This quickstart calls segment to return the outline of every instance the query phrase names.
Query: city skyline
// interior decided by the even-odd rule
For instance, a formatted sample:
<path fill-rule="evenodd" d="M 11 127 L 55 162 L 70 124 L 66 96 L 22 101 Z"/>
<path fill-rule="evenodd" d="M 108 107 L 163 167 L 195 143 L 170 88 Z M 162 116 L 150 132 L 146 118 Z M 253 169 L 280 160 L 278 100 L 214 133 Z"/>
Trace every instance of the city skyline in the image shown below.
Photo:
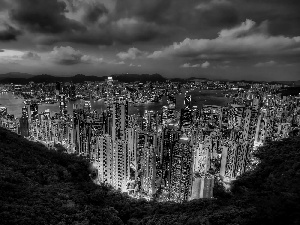
<path fill-rule="evenodd" d="M 68 76 L 80 73 L 88 75 L 105 76 L 122 73 L 149 74 L 158 73 L 168 78 L 178 77 L 183 78 L 194 77 L 203 77 L 211 79 L 283 81 L 299 80 L 300 65 L 299 60 L 300 56 L 299 1 L 293 0 L 288 1 L 280 0 L 268 1 L 204 0 L 190 1 L 176 0 L 157 1 L 101 0 L 97 1 L 63 0 L 48 0 L 44 1 L 24 0 L 1 0 L 0 7 L 0 74 L 11 72 L 21 72 L 35 74 L 47 74 Z"/>
<path fill-rule="evenodd" d="M 232 182 L 248 171 L 254 170 L 259 162 L 255 156 L 259 147 L 267 145 L 271 141 L 281 140 L 289 137 L 294 133 L 299 133 L 300 119 L 300 93 L 293 93 L 294 87 L 288 85 L 267 83 L 226 82 L 203 80 L 193 80 L 183 83 L 169 81 L 140 83 L 136 82 L 121 82 L 109 76 L 105 81 L 74 83 L 70 82 L 40 83 L 30 82 L 26 84 L 0 84 L 0 103 L 0 126 L 12 131 L 31 141 L 38 142 L 53 150 L 63 147 L 63 152 L 82 156 L 90 162 L 91 177 L 96 184 L 106 184 L 137 199 L 142 198 L 147 200 L 183 202 L 203 198 L 214 198 L 214 185 L 220 181 L 225 188 L 230 188 Z M 16 101 L 15 107 L 21 115 L 11 114 L 12 101 Z M 96 106 L 94 102 L 102 102 L 106 108 Z M 214 105 L 208 100 L 221 97 Z M 136 114 L 131 109 L 142 106 Z M 200 104 L 202 97 L 206 99 Z"/>

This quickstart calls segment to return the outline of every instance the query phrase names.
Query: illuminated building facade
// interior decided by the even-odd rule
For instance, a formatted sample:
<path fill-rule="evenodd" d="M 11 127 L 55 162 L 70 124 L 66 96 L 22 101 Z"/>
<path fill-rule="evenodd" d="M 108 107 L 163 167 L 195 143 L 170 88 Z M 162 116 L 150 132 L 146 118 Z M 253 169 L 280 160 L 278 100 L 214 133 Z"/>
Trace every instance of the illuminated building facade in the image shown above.
<path fill-rule="evenodd" d="M 38 104 L 34 103 L 30 105 L 30 120 L 33 121 L 38 119 Z"/>
<path fill-rule="evenodd" d="M 197 177 L 193 177 L 192 186 L 192 191 L 191 195 L 190 200 L 204 198 L 213 198 L 214 179 L 214 177 L 212 176 L 203 176 L 199 177 L 195 176 Z"/>
<path fill-rule="evenodd" d="M 125 132 L 128 125 L 128 101 L 124 101 L 121 99 L 119 99 L 112 107 L 112 136 L 113 140 L 125 140 Z"/>
<path fill-rule="evenodd" d="M 7 116 L 7 108 L 2 106 L 1 108 L 0 106 L 0 117 L 3 118 Z"/>
<path fill-rule="evenodd" d="M 29 135 L 29 124 L 28 109 L 25 105 L 22 109 L 22 115 L 20 119 L 19 120 L 19 134 L 24 137 L 28 137 Z"/>
<path fill-rule="evenodd" d="M 82 84 L 59 84 L 47 87 L 59 104 L 59 113 L 51 115 L 49 110 L 38 114 L 38 104 L 30 104 L 30 114 L 25 110 L 19 120 L 7 114 L 7 109 L 0 107 L 1 125 L 11 130 L 16 130 L 31 139 L 46 144 L 52 143 L 63 145 L 69 153 L 75 153 L 86 157 L 97 170 L 98 177 L 97 182 L 104 182 L 137 198 L 141 197 L 147 199 L 154 198 L 159 201 L 166 201 L 170 200 L 178 202 L 201 198 L 213 198 L 213 189 L 215 177 L 220 176 L 225 183 L 229 182 L 245 172 L 248 166 L 254 161 L 252 156 L 258 146 L 262 145 L 270 140 L 280 140 L 286 137 L 300 125 L 300 102 L 297 98 L 289 96 L 284 97 L 264 91 L 257 91 L 258 85 L 251 85 L 251 90 L 245 91 L 239 87 L 234 95 L 227 94 L 233 101 L 224 106 L 206 105 L 198 108 L 192 105 L 191 96 L 186 93 L 183 100 L 184 105 L 181 110 L 176 110 L 176 96 L 179 92 L 178 85 L 169 82 L 158 91 L 159 84 L 149 83 L 122 84 L 109 78 L 103 82 L 86 82 Z M 147 110 L 142 113 L 128 115 L 128 104 L 148 103 L 153 100 L 160 101 L 165 94 L 168 103 L 158 112 Z M 68 115 L 66 109 L 66 101 L 76 98 L 76 91 L 78 98 L 86 99 L 103 100 L 106 105 L 106 110 L 98 112 L 92 109 L 91 101 L 86 101 L 81 105 L 74 106 L 73 115 Z M 193 88 L 193 84 L 180 84 L 186 88 Z M 25 131 L 28 123 L 29 131 Z M 213 86 L 212 81 L 207 87 Z M 237 86 L 233 84 L 227 88 Z M 22 87 L 15 87 L 20 91 Z"/>
<path fill-rule="evenodd" d="M 192 159 L 193 161 L 192 153 L 193 155 L 192 148 L 189 138 L 184 134 L 180 138 L 178 142 L 175 143 L 172 153 L 171 158 L 170 182 L 169 191 L 169 196 L 170 200 L 177 202 L 182 202 L 188 200 L 191 194 L 192 172 Z"/>
<path fill-rule="evenodd" d="M 67 109 L 66 96 L 64 94 L 60 94 L 59 97 L 60 115 L 61 114 L 63 116 L 67 114 Z"/>

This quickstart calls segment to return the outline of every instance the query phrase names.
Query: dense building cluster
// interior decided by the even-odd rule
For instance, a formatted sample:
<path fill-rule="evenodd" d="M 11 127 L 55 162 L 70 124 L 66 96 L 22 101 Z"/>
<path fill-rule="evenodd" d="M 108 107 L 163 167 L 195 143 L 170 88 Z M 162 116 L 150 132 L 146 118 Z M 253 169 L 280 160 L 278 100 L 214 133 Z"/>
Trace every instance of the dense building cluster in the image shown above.
<path fill-rule="evenodd" d="M 257 163 L 252 154 L 258 147 L 271 140 L 277 140 L 287 137 L 292 130 L 300 127 L 300 96 L 282 96 L 276 92 L 279 86 L 264 84 L 254 84 L 246 88 L 241 89 L 230 96 L 232 102 L 224 107 L 213 105 L 205 105 L 201 108 L 193 107 L 191 95 L 186 94 L 184 100 L 184 106 L 180 111 L 176 111 L 176 100 L 175 95 L 180 92 L 180 88 L 203 88 L 203 84 L 185 84 L 181 87 L 168 83 L 168 90 L 164 89 L 166 84 L 147 84 L 136 91 L 132 91 L 138 84 L 128 84 L 125 90 L 125 84 L 115 83 L 111 78 L 104 83 L 100 85 L 85 84 L 85 93 L 104 99 L 108 108 L 100 112 L 92 110 L 90 101 L 73 105 L 73 114 L 68 114 L 67 107 L 67 100 L 82 94 L 82 90 L 71 85 L 69 89 L 62 90 L 59 83 L 55 87 L 55 97 L 45 94 L 43 99 L 59 101 L 60 112 L 52 115 L 49 110 L 39 113 L 37 103 L 33 102 L 22 108 L 22 116 L 18 118 L 8 114 L 6 107 L 0 107 L 1 126 L 11 130 L 32 140 L 41 142 L 50 147 L 60 144 L 64 146 L 68 152 L 78 154 L 86 157 L 90 160 L 97 172 L 97 182 L 104 182 L 134 197 L 150 199 L 154 198 L 160 201 L 172 201 L 181 202 L 201 198 L 212 198 L 215 179 L 220 179 L 226 185 L 238 176 L 251 169 Z M 168 95 L 167 105 L 163 107 L 161 112 L 145 111 L 143 115 L 128 115 L 129 103 L 135 103 L 139 101 L 155 101 L 163 95 Z M 233 88 L 229 85 L 221 84 L 217 82 L 215 88 Z M 29 94 L 34 95 L 31 90 Z M 211 84 L 207 83 L 206 88 Z"/>

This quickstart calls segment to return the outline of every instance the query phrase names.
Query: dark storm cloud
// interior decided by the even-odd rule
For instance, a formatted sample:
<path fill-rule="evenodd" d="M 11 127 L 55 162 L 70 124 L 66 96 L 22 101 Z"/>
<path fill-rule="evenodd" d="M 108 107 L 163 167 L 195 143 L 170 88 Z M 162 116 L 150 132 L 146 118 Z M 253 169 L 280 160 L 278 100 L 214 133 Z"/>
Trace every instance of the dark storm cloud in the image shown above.
<path fill-rule="evenodd" d="M 8 4 L 7 0 L 1 0 L 0 3 L 0 11 L 2 11 L 2 10 L 7 8 L 9 4 Z"/>
<path fill-rule="evenodd" d="M 231 26 L 237 24 L 239 20 L 238 11 L 235 6 L 226 0 L 210 0 L 208 1 L 203 1 L 195 7 L 197 16 L 196 16 L 198 24 L 204 26 L 212 26 L 216 27 Z"/>
<path fill-rule="evenodd" d="M 105 28 L 104 29 L 98 30 L 88 30 L 84 32 L 69 33 L 65 33 L 58 35 L 40 35 L 37 39 L 36 37 L 36 41 L 38 44 L 47 45 L 52 45 L 56 43 L 62 42 L 66 42 L 82 44 L 93 45 L 106 45 L 108 46 L 113 44 L 113 39 L 111 38 L 110 31 Z"/>
<path fill-rule="evenodd" d="M 179 41 L 185 38 L 213 37 L 220 29 L 229 28 L 249 19 L 259 23 L 268 20 L 270 34 L 275 35 L 295 36 L 299 35 L 300 5 L 300 0 L 211 0 L 196 0 L 192 1 L 182 0 L 116 0 L 115 8 L 106 6 L 104 1 L 56 0 L 1 0 L 0 7 L 9 9 L 10 20 L 22 30 L 37 33 L 34 39 L 43 44 L 51 44 L 60 42 L 81 43 L 92 45 L 110 45 L 116 42 L 127 45 L 139 42 L 149 42 L 153 40 L 160 40 Z M 1 33 L 1 40 L 15 40 L 18 34 L 17 29 L 11 28 Z"/>
<path fill-rule="evenodd" d="M 59 35 L 43 35 L 36 39 L 39 44 L 50 45 L 60 42 L 64 42 L 81 43 L 91 45 L 111 45 L 115 42 L 126 44 L 131 44 L 135 42 L 143 42 L 151 40 L 161 36 L 166 35 L 166 31 L 164 27 L 161 27 L 156 24 L 152 23 L 143 22 L 133 18 L 126 18 L 115 21 L 110 21 L 108 24 L 102 25 L 96 28 L 90 28 L 83 32 L 64 33 Z"/>
<path fill-rule="evenodd" d="M 170 0 L 150 0 L 152 1 L 146 0 L 117 0 L 116 5 L 116 14 L 119 18 L 122 17 L 128 17 L 128 15 L 132 16 L 133 17 L 138 17 L 144 19 L 144 20 L 153 22 L 156 21 L 161 21 L 166 20 L 167 12 L 170 8 L 172 1 Z"/>
<path fill-rule="evenodd" d="M 194 1 L 178 0 L 174 1 L 168 0 L 160 1 L 162 0 L 154 0 L 150 1 L 144 0 L 118 0 L 116 6 L 116 11 L 117 15 L 122 17 L 130 15 L 141 19 L 150 22 L 179 26 L 183 26 L 184 28 L 212 26 L 232 25 L 238 22 L 238 12 L 234 6 L 230 2 L 223 0 L 198 0 Z"/>
<path fill-rule="evenodd" d="M 10 12 L 10 16 L 12 20 L 16 22 L 30 31 L 44 33 L 58 33 L 82 30 L 84 30 L 84 28 L 81 24 L 76 21 L 66 18 L 64 14 L 66 11 L 66 5 L 64 2 L 56 0 L 42 0 L 44 1 L 36 0 L 14 0 L 14 7 Z"/>
<path fill-rule="evenodd" d="M 163 28 L 156 25 L 157 24 L 151 23 L 143 22 L 133 18 L 125 18 L 112 23 L 111 28 L 113 38 L 118 41 L 122 43 L 129 44 L 138 41 L 148 41 L 153 39 L 157 37 L 158 36 L 163 34 Z"/>
<path fill-rule="evenodd" d="M 130 31 L 133 35 L 128 35 L 125 31 L 123 35 L 118 35 L 115 37 L 120 37 L 122 43 L 128 43 L 136 41 L 150 41 L 156 39 L 167 39 L 170 41 L 179 40 L 191 35 L 195 36 L 208 35 L 213 34 L 217 30 L 226 26 L 232 26 L 238 24 L 239 21 L 238 12 L 234 5 L 227 1 L 223 0 L 198 0 L 194 1 L 178 0 L 174 1 L 168 0 L 163 1 L 159 0 L 150 1 L 144 0 L 118 0 L 116 4 L 115 16 L 114 19 L 122 20 L 126 18 L 135 19 L 142 25 L 133 27 Z M 115 33 L 119 33 L 114 28 Z M 120 28 L 118 31 L 123 31 Z"/>
<path fill-rule="evenodd" d="M 13 49 L 20 52 L 17 59 L 22 57 L 26 63 L 39 64 L 28 59 L 39 59 L 34 54 L 34 49 L 40 49 L 41 62 L 48 61 L 53 63 L 44 63 L 54 70 L 65 68 L 74 72 L 75 66 L 64 67 L 53 64 L 68 65 L 94 63 L 93 67 L 101 61 L 101 66 L 108 68 L 112 65 L 116 65 L 118 58 L 128 65 L 141 65 L 150 72 L 154 69 L 158 71 L 166 71 L 170 74 L 178 74 L 184 71 L 205 69 L 209 71 L 223 67 L 237 75 L 237 71 L 229 70 L 235 66 L 239 66 L 241 72 L 245 65 L 257 70 L 263 69 L 271 71 L 283 65 L 293 64 L 295 67 L 286 67 L 289 71 L 295 70 L 300 58 L 300 0 L 294 0 L 87 0 L 0 0 L 0 31 L 0 40 L 16 40 L 16 45 L 6 42 L 4 49 Z M 24 57 L 22 49 L 29 51 Z M 221 63 L 225 61 L 231 61 L 229 65 Z M 42 52 L 52 48 L 51 53 Z M 18 39 L 21 30 L 24 36 Z M 1 24 L 11 25 L 5 27 Z M 104 59 L 98 58 L 100 54 Z M 13 61 L 8 58 L 7 62 Z M 37 46 L 39 44 L 48 46 Z"/>
<path fill-rule="evenodd" d="M 282 35 L 295 36 L 300 34 L 299 30 L 300 22 L 300 1 L 298 0 L 250 0 L 227 0 L 234 4 L 239 10 L 239 17 L 243 20 L 249 18 L 259 23 L 268 19 L 269 23 L 269 30 L 271 34 L 276 35 Z"/>
<path fill-rule="evenodd" d="M 108 14 L 108 10 L 103 4 L 100 4 L 96 5 L 91 5 L 87 8 L 86 13 L 84 17 L 85 21 L 93 23 L 95 22 L 104 15 Z"/>
<path fill-rule="evenodd" d="M 264 21 L 268 20 L 270 34 L 274 35 L 299 36 L 300 14 L 300 0 L 209 0 L 196 0 L 192 1 L 182 0 L 164 1 L 158 0 L 146 1 L 148 0 L 118 0 L 116 6 L 116 13 L 119 18 L 130 17 L 136 17 L 140 19 L 151 23 L 162 24 L 179 28 L 175 33 L 170 33 L 170 36 L 176 38 L 179 32 L 186 31 L 184 35 L 188 36 L 193 35 L 194 37 L 212 34 L 218 30 L 226 27 L 228 28 L 238 24 L 248 19 L 255 21 L 260 24 Z"/>
<path fill-rule="evenodd" d="M 11 26 L 6 24 L 5 26 L 4 24 L 4 29 L 0 29 L 0 41 L 9 41 L 16 40 L 17 38 L 21 33 L 20 31 Z"/>
<path fill-rule="evenodd" d="M 213 39 L 193 39 L 187 38 L 180 42 L 176 42 L 169 46 L 161 50 L 153 52 L 152 54 L 147 57 L 151 58 L 170 57 L 175 57 L 195 59 L 208 59 L 221 60 L 231 58 L 251 58 L 259 56 L 295 57 L 299 59 L 300 53 L 300 36 L 291 38 L 283 36 L 273 36 L 267 33 L 268 25 L 267 23 L 257 24 L 253 21 L 248 19 L 246 21 L 235 27 L 228 29 L 224 29 L 220 31 L 218 37 Z"/>
<path fill-rule="evenodd" d="M 121 14 L 107 15 L 110 13 L 103 3 L 95 2 L 68 1 L 70 13 L 76 13 L 82 9 L 81 16 L 75 15 L 76 20 L 72 19 L 66 15 L 68 9 L 66 2 L 57 0 L 13 0 L 14 5 L 9 12 L 10 19 L 26 31 L 38 33 L 34 39 L 40 44 L 49 45 L 60 42 L 81 43 L 91 45 L 110 45 L 116 42 L 131 44 L 135 42 L 143 42 L 151 40 L 159 36 L 164 33 L 163 28 L 152 22 L 148 22 L 140 18 L 135 17 L 131 13 L 126 17 L 121 17 Z M 107 17 L 103 21 L 99 21 L 103 16 Z M 152 10 L 157 9 L 155 6 Z"/>

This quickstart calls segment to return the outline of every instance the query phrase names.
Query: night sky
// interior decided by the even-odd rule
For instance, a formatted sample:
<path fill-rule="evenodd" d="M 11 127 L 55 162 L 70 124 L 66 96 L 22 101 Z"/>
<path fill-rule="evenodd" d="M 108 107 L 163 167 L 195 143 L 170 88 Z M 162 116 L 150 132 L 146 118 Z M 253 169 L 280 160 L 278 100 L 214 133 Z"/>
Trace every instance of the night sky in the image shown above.
<path fill-rule="evenodd" d="M 0 0 L 0 73 L 19 72 L 37 74 L 46 73 L 56 75 L 74 75 L 80 73 L 99 76 L 120 73 L 159 73 L 166 77 L 204 77 L 214 79 L 279 80 L 300 80 L 300 0 L 295 0 Z"/>

